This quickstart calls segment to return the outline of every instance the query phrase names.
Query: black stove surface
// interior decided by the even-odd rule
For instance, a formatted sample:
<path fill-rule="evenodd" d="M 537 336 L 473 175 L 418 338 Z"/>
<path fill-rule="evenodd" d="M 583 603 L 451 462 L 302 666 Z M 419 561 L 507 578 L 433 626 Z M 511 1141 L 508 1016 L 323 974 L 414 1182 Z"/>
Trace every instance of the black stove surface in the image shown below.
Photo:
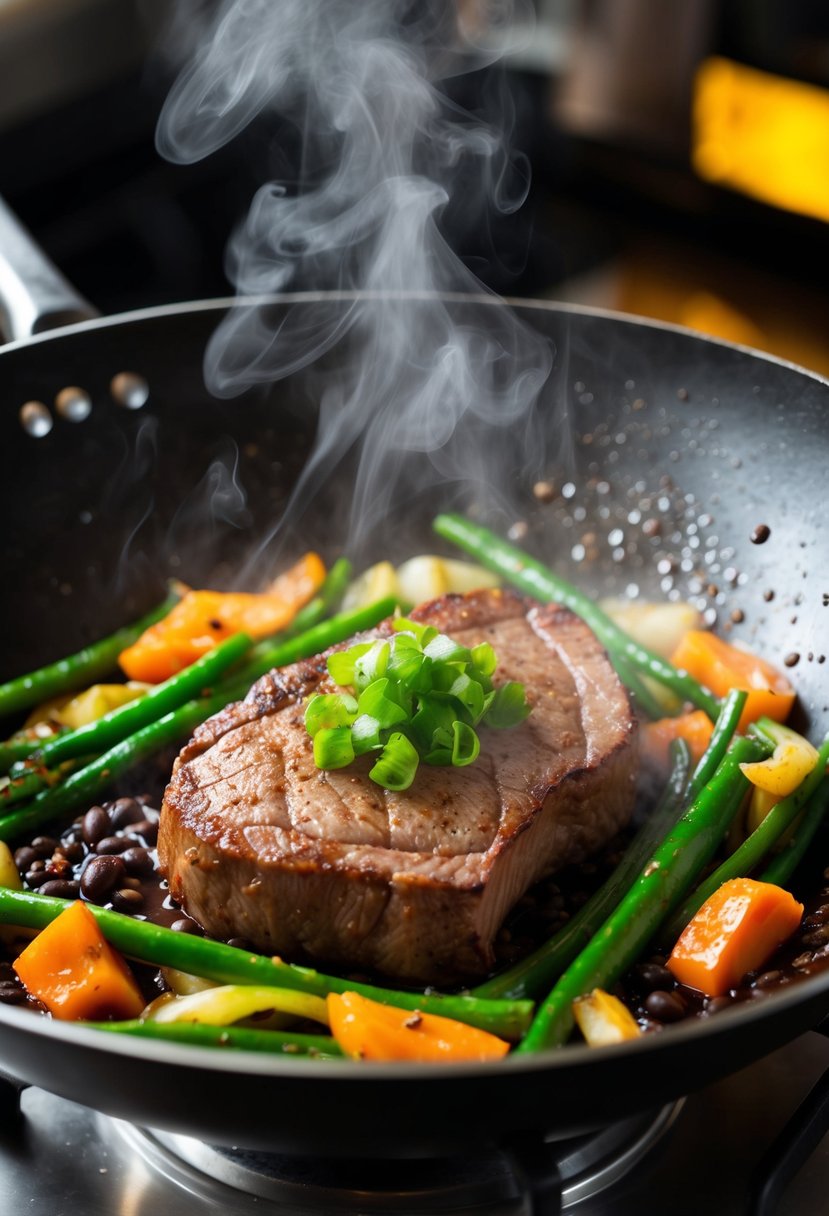
<path fill-rule="evenodd" d="M 372 1179 L 355 1182 L 354 1171 L 339 1190 L 328 1176 L 294 1168 L 288 1189 L 244 1193 L 217 1179 L 208 1154 L 199 1165 L 200 1146 L 167 1135 L 142 1132 L 34 1088 L 21 1095 L 22 1118 L 4 1117 L 0 1137 L 0 1212 L 44 1216 L 198 1216 L 219 1212 L 232 1216 L 350 1212 L 354 1213 L 485 1212 L 492 1216 L 530 1216 L 529 1197 L 503 1175 L 502 1160 L 459 1163 L 455 1178 L 450 1167 L 441 1178 L 442 1190 L 425 1197 L 417 1192 L 417 1174 L 408 1163 L 395 1196 L 387 1166 Z M 585 1198 L 565 1182 L 565 1210 L 583 1216 L 741 1216 L 748 1211 L 753 1182 L 781 1129 L 829 1065 L 829 1041 L 810 1033 L 753 1066 L 691 1097 L 675 1113 L 665 1111 L 647 1150 L 628 1174 L 614 1180 L 611 1172 L 604 1190 Z M 786 1188 L 781 1200 L 767 1211 L 779 1216 L 819 1216 L 829 1210 L 829 1138 L 821 1144 Z M 424 1182 L 434 1182 L 434 1171 L 424 1170 Z M 239 1163 L 242 1173 L 248 1164 L 243 1156 Z"/>

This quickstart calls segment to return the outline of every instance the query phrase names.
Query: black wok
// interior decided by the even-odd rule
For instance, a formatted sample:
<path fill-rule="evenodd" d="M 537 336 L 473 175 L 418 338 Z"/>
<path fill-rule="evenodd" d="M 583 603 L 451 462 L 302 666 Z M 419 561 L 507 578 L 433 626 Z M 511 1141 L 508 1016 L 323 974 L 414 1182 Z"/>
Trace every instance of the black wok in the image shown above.
<path fill-rule="evenodd" d="M 157 599 L 168 574 L 198 581 L 216 571 L 221 578 L 272 525 L 308 448 L 314 424 L 313 401 L 304 375 L 233 402 L 213 401 L 201 384 L 202 349 L 230 302 L 221 299 L 89 322 L 6 347 L 0 355 L 0 476 L 6 502 L 0 671 L 10 674 L 55 657 L 133 617 Z M 579 1046 L 490 1066 L 410 1067 L 263 1058 L 103 1036 L 0 1006 L 0 1066 L 8 1075 L 147 1126 L 176 1129 L 213 1142 L 304 1152 L 418 1156 L 532 1132 L 568 1135 L 675 1098 L 737 1070 L 819 1023 L 829 1011 L 829 971 L 772 997 L 620 1047 L 595 1051 Z M 729 549 L 719 619 L 741 606 L 746 622 L 734 630 L 773 660 L 797 651 L 802 657 L 792 673 L 801 694 L 801 717 L 814 738 L 829 730 L 828 668 L 817 661 L 829 648 L 829 565 L 820 509 L 829 451 L 829 385 L 814 375 L 760 354 L 635 318 L 534 302 L 516 304 L 521 317 L 555 342 L 556 364 L 548 391 L 550 415 L 568 402 L 577 439 L 559 458 L 551 447 L 547 467 L 550 478 L 606 493 L 659 494 L 672 498 L 710 511 L 719 547 Z M 553 507 L 537 506 L 528 485 L 516 485 L 514 509 L 531 523 L 527 543 L 569 568 L 574 536 Z M 50 404 L 67 384 L 87 389 L 94 409 L 82 423 L 58 419 L 49 435 L 36 440 L 21 428 L 17 409 L 31 398 Z M 635 581 L 645 592 L 659 588 L 654 553 L 679 542 L 666 535 L 660 545 L 641 542 L 641 564 L 602 562 L 569 570 L 601 591 Z M 235 470 L 247 503 L 208 513 L 204 486 L 217 462 Z M 406 515 L 422 524 L 417 552 L 436 548 L 427 526 L 437 506 L 463 506 L 457 485 L 406 503 Z M 336 549 L 328 486 L 294 542 Z M 110 380 L 124 370 L 144 375 L 151 391 L 145 408 L 132 411 L 113 403 Z M 269 303 L 274 317 L 315 300 L 285 297 Z M 772 529 L 765 545 L 749 539 L 759 522 Z M 457 300 L 451 305 L 461 317 L 469 305 Z"/>

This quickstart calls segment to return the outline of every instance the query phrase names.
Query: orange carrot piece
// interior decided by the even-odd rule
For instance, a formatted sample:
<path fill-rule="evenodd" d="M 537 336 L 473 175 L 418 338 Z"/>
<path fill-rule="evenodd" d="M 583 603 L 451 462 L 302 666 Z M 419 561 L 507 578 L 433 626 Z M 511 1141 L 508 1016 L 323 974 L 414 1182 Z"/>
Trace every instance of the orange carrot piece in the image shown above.
<path fill-rule="evenodd" d="M 702 710 L 696 710 L 689 713 L 644 723 L 640 729 L 640 746 L 643 758 L 647 762 L 660 769 L 667 769 L 670 763 L 669 750 L 671 742 L 678 738 L 685 740 L 688 745 L 692 762 L 697 764 L 705 751 L 713 733 L 714 725 L 708 715 Z"/>
<path fill-rule="evenodd" d="M 243 632 L 258 640 L 284 629 L 303 605 L 309 601 L 325 579 L 325 566 L 318 554 L 309 552 L 260 594 L 203 590 L 188 590 L 167 616 L 150 627 L 118 657 L 120 666 L 129 679 L 158 683 L 171 677 L 233 634 Z"/>
<path fill-rule="evenodd" d="M 442 1016 L 405 1010 L 376 1002 L 353 992 L 329 994 L 326 999 L 332 1034 L 345 1054 L 359 1059 L 392 1061 L 397 1060 L 438 1061 L 482 1060 L 499 1058 L 509 1051 L 509 1043 L 485 1031 Z"/>
<path fill-rule="evenodd" d="M 54 1017 L 63 1020 L 132 1019 L 140 1015 L 146 1003 L 134 978 L 120 954 L 114 950 L 104 938 L 93 915 L 79 899 L 71 904 L 29 943 L 12 965 L 28 992 L 40 1000 Z"/>
<path fill-rule="evenodd" d="M 686 671 L 718 697 L 723 697 L 733 689 L 745 690 L 749 694 L 738 725 L 738 731 L 744 731 L 750 723 L 765 715 L 778 722 L 784 722 L 791 710 L 796 696 L 795 691 L 785 676 L 774 666 L 750 652 L 731 645 L 712 633 L 700 630 L 690 630 L 684 636 L 671 656 L 671 664 Z"/>
<path fill-rule="evenodd" d="M 698 911 L 681 934 L 667 962 L 668 967 L 677 980 L 710 996 L 722 995 L 737 985 L 747 973 L 763 965 L 777 947 L 797 929 L 803 914 L 803 906 L 787 891 L 773 884 L 746 878 L 736 878 L 723 883 Z"/>

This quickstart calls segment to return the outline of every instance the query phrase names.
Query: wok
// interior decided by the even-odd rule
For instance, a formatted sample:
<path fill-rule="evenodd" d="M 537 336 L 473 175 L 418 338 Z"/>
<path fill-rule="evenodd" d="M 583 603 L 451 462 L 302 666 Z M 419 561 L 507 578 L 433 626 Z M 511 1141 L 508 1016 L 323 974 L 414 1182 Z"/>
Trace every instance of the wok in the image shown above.
<path fill-rule="evenodd" d="M 207 300 L 79 323 L 7 345 L 0 355 L 0 481 L 5 496 L 0 670 L 7 675 L 57 657 L 133 618 L 158 600 L 167 576 L 220 579 L 270 531 L 311 443 L 315 419 L 313 391 L 306 372 L 231 402 L 213 399 L 201 383 L 204 346 L 233 301 Z M 827 543 L 819 509 L 829 455 L 829 385 L 816 376 L 763 354 L 635 317 L 527 300 L 512 304 L 522 319 L 552 341 L 557 357 L 544 397 L 551 420 L 565 402 L 573 419 L 574 443 L 547 450 L 546 473 L 569 493 L 621 494 L 629 514 L 632 496 L 672 497 L 661 542 L 641 542 L 636 562 L 597 561 L 589 570 L 571 559 L 575 531 L 562 522 L 563 505 L 539 506 L 517 472 L 513 507 L 530 525 L 527 544 L 600 592 L 635 581 L 644 592 L 659 590 L 655 554 L 676 546 L 681 581 L 682 550 L 688 514 L 707 509 L 722 559 L 720 619 L 741 606 L 746 621 L 733 630 L 774 661 L 796 651 L 801 722 L 815 738 L 829 730 L 828 668 L 817 661 L 829 642 Z M 0 1066 L 8 1075 L 142 1125 L 177 1130 L 215 1143 L 298 1152 L 417 1156 L 528 1136 L 568 1136 L 674 1099 L 755 1061 L 820 1022 L 829 1011 L 829 971 L 763 1000 L 600 1052 L 579 1046 L 487 1066 L 417 1067 L 264 1058 L 104 1036 L 0 1006 Z M 32 398 L 50 404 L 64 386 L 82 386 L 94 406 L 83 422 L 57 418 L 49 435 L 34 439 L 20 424 L 18 408 Z M 403 513 L 421 528 L 406 552 L 436 549 L 427 524 L 437 508 L 466 506 L 458 483 L 409 499 Z M 292 541 L 336 552 L 330 495 L 343 488 L 333 477 Z M 125 409 L 112 398 L 111 379 L 125 370 L 146 377 L 150 397 L 142 410 Z M 292 310 L 343 297 L 276 296 L 261 305 L 273 324 Z M 459 297 L 445 301 L 460 320 L 474 305 Z M 766 544 L 751 543 L 752 531 L 762 522 L 772 529 Z M 366 543 L 361 560 L 384 551 L 385 536 Z M 209 509 L 207 490 L 218 482 L 229 492 Z M 505 307 L 499 300 L 475 300 L 476 312 Z M 426 302 L 411 298 L 412 316 Z M 340 345 L 327 358 L 346 357 Z"/>

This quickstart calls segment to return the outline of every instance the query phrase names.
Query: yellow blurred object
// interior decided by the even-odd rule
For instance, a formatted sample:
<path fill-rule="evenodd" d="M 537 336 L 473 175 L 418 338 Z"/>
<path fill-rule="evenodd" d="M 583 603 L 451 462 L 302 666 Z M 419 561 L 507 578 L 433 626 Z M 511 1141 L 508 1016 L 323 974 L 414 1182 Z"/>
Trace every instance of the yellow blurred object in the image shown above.
<path fill-rule="evenodd" d="M 598 1047 L 626 1041 L 640 1036 L 641 1030 L 633 1016 L 624 1004 L 616 997 L 601 989 L 595 989 L 590 993 L 573 1001 L 573 1015 L 586 1042 L 593 1047 Z"/>
<path fill-rule="evenodd" d="M 741 345 L 765 350 L 767 344 L 766 336 L 745 313 L 715 294 L 705 291 L 695 291 L 682 302 L 679 315 L 680 323 L 705 334 Z"/>
<path fill-rule="evenodd" d="M 702 628 L 702 619 L 697 609 L 685 602 L 653 602 L 637 599 L 605 598 L 599 601 L 599 607 L 622 629 L 634 639 L 665 658 L 669 658 L 685 633 L 689 630 Z"/>
<path fill-rule="evenodd" d="M 389 561 L 382 561 L 367 569 L 352 582 L 343 599 L 343 610 L 353 610 L 387 596 L 397 596 L 405 610 L 449 593 L 463 594 L 481 588 L 491 588 L 499 585 L 498 577 L 475 563 L 429 555 L 416 555 L 395 568 Z"/>
<path fill-rule="evenodd" d="M 23 884 L 13 855 L 8 845 L 0 840 L 0 887 L 9 889 L 20 890 Z"/>
<path fill-rule="evenodd" d="M 145 695 L 151 685 L 136 680 L 121 684 L 96 684 L 79 694 L 52 699 L 35 708 L 27 718 L 24 729 L 29 729 L 42 723 L 48 723 L 74 730 L 97 720 L 106 714 Z"/>
<path fill-rule="evenodd" d="M 752 763 L 742 763 L 740 769 L 752 784 L 778 799 L 790 795 L 814 768 L 818 759 L 818 752 L 810 742 L 790 728 L 778 723 L 764 723 L 767 732 L 775 741 L 774 753 L 765 760 Z"/>
<path fill-rule="evenodd" d="M 737 844 L 741 843 L 744 838 L 756 830 L 779 800 L 780 796 L 771 793 L 757 786 L 753 785 L 745 815 L 743 829 L 738 838 Z"/>
<path fill-rule="evenodd" d="M 702 63 L 695 78 L 693 108 L 692 161 L 695 170 L 702 179 L 731 188 L 776 207 L 825 221 L 829 219 L 829 93 L 822 88 L 767 73 L 720 57 L 711 57 Z"/>

